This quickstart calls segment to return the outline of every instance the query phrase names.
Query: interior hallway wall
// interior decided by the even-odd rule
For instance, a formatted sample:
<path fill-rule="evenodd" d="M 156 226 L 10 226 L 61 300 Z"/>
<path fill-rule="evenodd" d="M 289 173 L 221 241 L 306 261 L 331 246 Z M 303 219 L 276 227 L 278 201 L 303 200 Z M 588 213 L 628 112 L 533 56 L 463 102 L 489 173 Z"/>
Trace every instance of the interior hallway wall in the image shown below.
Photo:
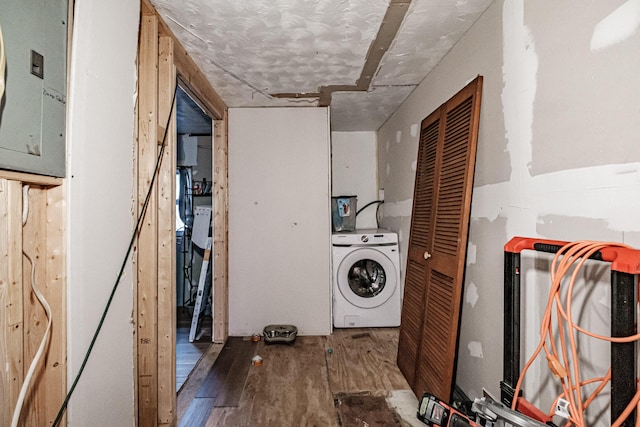
<path fill-rule="evenodd" d="M 261 332 L 268 324 L 291 324 L 297 326 L 300 335 L 326 335 L 331 332 L 330 219 L 330 169 L 329 112 L 327 108 L 230 108 L 229 116 L 229 335 L 234 336 L 245 336 Z"/>
<path fill-rule="evenodd" d="M 640 37 L 637 1 L 584 2 L 505 0 L 493 4 L 378 132 L 379 185 L 385 189 L 383 226 L 399 232 L 404 266 L 409 233 L 420 121 L 479 74 L 484 76 L 484 84 L 460 335 L 457 382 L 470 397 L 481 397 L 483 386 L 498 395 L 502 371 L 502 345 L 495 339 L 502 336 L 503 245 L 512 237 L 518 235 L 564 240 L 588 239 L 623 242 L 640 248 L 640 144 L 636 143 L 640 128 L 640 82 L 633 74 L 640 66 Z M 528 285 L 527 314 L 522 323 L 527 330 L 525 354 L 533 350 L 548 288 L 548 259 L 529 254 L 522 281 Z M 610 314 L 609 272 L 598 267 L 592 271 L 590 304 L 580 319 L 592 328 L 607 331 Z M 553 393 L 548 390 L 547 369 L 543 366 L 528 376 L 527 394 L 546 410 Z M 609 365 L 608 348 L 588 342 L 582 348 L 588 370 L 600 372 Z M 596 425 L 609 425 L 607 413 L 596 421 Z"/>
<path fill-rule="evenodd" d="M 134 112 L 136 85 L 136 58 L 139 10 L 139 2 L 122 0 L 108 1 L 87 0 L 75 2 L 75 11 L 68 104 L 67 196 L 68 206 L 67 276 L 68 280 L 68 387 L 78 371 L 108 298 L 130 240 L 133 227 L 132 213 Z M 134 426 L 133 334 L 132 315 L 132 267 L 128 265 L 85 371 L 71 399 L 68 412 L 68 425 L 73 426 Z"/>
<path fill-rule="evenodd" d="M 332 196 L 351 195 L 357 195 L 357 209 L 361 209 L 367 204 L 378 199 L 377 182 L 377 155 L 376 132 L 331 132 Z M 376 205 L 372 205 L 363 210 L 356 218 L 356 228 L 376 228 Z"/>

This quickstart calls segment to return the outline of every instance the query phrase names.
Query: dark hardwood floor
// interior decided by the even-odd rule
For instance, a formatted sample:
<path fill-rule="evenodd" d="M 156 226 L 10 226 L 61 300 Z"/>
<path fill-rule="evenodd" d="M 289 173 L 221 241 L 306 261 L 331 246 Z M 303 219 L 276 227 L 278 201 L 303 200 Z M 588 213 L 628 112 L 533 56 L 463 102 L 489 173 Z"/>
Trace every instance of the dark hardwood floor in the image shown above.
<path fill-rule="evenodd" d="M 191 318 L 189 311 L 180 307 L 177 313 L 178 318 L 176 340 L 176 391 L 178 392 L 183 386 L 189 376 L 200 360 L 212 344 L 211 341 L 211 335 L 210 318 L 205 319 L 204 325 L 200 339 L 190 344 L 189 337 Z"/>
<path fill-rule="evenodd" d="M 243 356 L 243 363 L 251 364 L 251 357 L 258 354 L 263 360 L 262 366 L 250 366 L 237 406 L 214 407 L 211 398 L 196 397 L 216 359 L 224 347 L 220 344 L 211 345 L 197 365 L 178 394 L 178 411 L 179 425 L 192 427 L 205 426 L 339 426 L 334 399 L 341 394 L 365 392 L 377 396 L 385 396 L 388 404 L 401 418 L 401 425 L 423 426 L 416 418 L 417 400 L 396 365 L 398 328 L 375 328 L 371 329 L 339 329 L 329 336 L 299 336 L 293 345 L 272 344 L 266 346 L 263 340 L 252 344 L 254 350 Z"/>

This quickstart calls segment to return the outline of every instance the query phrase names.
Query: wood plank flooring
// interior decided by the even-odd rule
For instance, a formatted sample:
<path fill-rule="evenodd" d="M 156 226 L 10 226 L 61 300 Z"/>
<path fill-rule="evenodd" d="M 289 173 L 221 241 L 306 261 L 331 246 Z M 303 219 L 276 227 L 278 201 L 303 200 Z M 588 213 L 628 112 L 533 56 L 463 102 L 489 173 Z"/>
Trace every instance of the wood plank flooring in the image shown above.
<path fill-rule="evenodd" d="M 415 418 L 417 402 L 395 362 L 398 338 L 398 328 L 375 328 L 371 329 L 338 329 L 330 336 L 299 336 L 293 345 L 265 345 L 264 340 L 253 344 L 256 354 L 263 358 L 263 366 L 251 366 L 241 397 L 236 407 L 214 407 L 211 398 L 200 398 L 196 397 L 223 345 L 212 345 L 191 375 L 178 395 L 178 409 L 179 425 L 192 427 L 205 426 L 331 426 L 340 427 L 334 403 L 336 394 L 347 393 L 368 392 L 374 395 L 389 396 L 393 391 L 396 396 L 408 396 L 408 416 L 403 418 L 403 425 L 421 425 Z M 249 355 L 243 363 L 252 364 Z"/>
<path fill-rule="evenodd" d="M 192 371 L 211 345 L 211 333 L 210 320 L 206 323 L 203 335 L 199 341 L 189 342 L 190 322 L 191 318 L 189 314 L 186 310 L 178 310 L 178 320 L 176 338 L 176 392 L 180 391 Z"/>

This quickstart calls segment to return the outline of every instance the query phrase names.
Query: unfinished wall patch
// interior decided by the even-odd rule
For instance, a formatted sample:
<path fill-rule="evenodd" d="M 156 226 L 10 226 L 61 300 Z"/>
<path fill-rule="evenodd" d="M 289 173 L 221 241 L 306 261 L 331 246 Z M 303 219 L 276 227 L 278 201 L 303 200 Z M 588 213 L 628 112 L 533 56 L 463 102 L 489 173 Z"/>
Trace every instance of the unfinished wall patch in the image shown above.
<path fill-rule="evenodd" d="M 476 259 L 477 247 L 474 243 L 470 242 L 469 241 L 467 248 L 466 261 L 466 265 L 474 264 L 476 263 Z"/>
<path fill-rule="evenodd" d="M 468 349 L 471 357 L 482 358 L 484 358 L 482 345 L 480 342 L 476 341 L 472 341 L 468 343 Z"/>
<path fill-rule="evenodd" d="M 418 136 L 419 124 L 412 124 L 410 129 L 410 133 L 413 138 L 417 137 Z"/>
<path fill-rule="evenodd" d="M 470 281 L 465 292 L 465 301 L 473 307 L 475 307 L 476 304 L 479 298 L 478 289 L 476 285 L 472 282 Z"/>
<path fill-rule="evenodd" d="M 640 26 L 640 0 L 629 0 L 619 7 L 601 21 L 595 26 L 591 40 L 591 50 L 595 51 L 608 48 L 629 38 L 637 31 Z"/>
<path fill-rule="evenodd" d="M 413 198 L 402 201 L 396 202 L 386 202 L 382 205 L 384 212 L 384 217 L 410 217 L 412 213 Z"/>
<path fill-rule="evenodd" d="M 532 155 L 532 137 L 534 102 L 536 97 L 538 61 L 533 38 L 529 29 L 524 22 L 524 0 L 510 0 L 503 3 L 503 86 L 502 97 L 504 118 L 507 143 L 507 148 L 511 156 L 512 168 L 512 174 L 521 173 L 520 177 L 512 176 L 511 182 L 529 176 L 528 170 Z"/>

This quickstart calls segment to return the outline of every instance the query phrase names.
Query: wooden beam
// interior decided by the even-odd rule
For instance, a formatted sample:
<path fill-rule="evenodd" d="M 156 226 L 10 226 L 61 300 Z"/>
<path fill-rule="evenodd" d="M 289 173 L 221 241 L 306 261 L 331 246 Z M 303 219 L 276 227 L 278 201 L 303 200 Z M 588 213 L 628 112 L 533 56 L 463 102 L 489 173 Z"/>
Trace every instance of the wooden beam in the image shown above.
<path fill-rule="evenodd" d="M 137 305 L 137 354 L 136 373 L 137 419 L 139 425 L 176 425 L 175 358 L 176 299 L 175 294 L 175 179 L 176 126 L 174 120 L 169 126 L 167 151 L 164 155 L 157 185 L 157 193 L 153 196 L 139 236 L 136 255 L 137 263 L 136 297 Z M 222 119 L 218 125 L 218 148 L 213 149 L 220 152 L 215 181 L 219 208 L 217 233 L 221 240 L 217 242 L 219 264 L 215 284 L 217 299 L 215 311 L 218 321 L 217 335 L 226 339 L 228 332 L 228 315 L 227 272 L 228 266 L 227 211 L 227 132 L 226 127 L 227 107 L 148 0 L 141 0 L 141 27 L 140 31 L 138 101 L 136 106 L 138 143 L 138 202 L 142 203 L 152 171 L 151 160 L 155 161 L 156 150 L 161 143 L 166 125 L 165 120 L 176 80 L 180 81 L 181 86 L 211 118 Z M 152 283 L 156 286 L 152 292 Z"/>
<path fill-rule="evenodd" d="M 23 250 L 33 261 L 33 267 L 26 257 L 22 257 L 23 267 L 23 283 L 22 287 L 24 307 L 24 372 L 26 372 L 35 356 L 46 329 L 47 319 L 45 311 L 33 292 L 32 268 L 35 268 L 35 282 L 46 300 L 44 285 L 46 281 L 44 259 L 46 243 L 46 192 L 38 187 L 31 187 L 28 192 L 28 216 L 23 228 Z M 47 378 L 42 361 L 40 361 L 35 372 L 23 407 L 21 419 L 24 425 L 47 425 L 45 418 L 45 408 Z"/>
<path fill-rule="evenodd" d="M 171 37 L 161 36 L 159 46 L 159 96 L 158 105 L 159 129 L 166 129 L 165 147 L 157 183 L 159 192 L 158 211 L 158 379 L 158 425 L 171 425 L 177 420 L 176 411 L 176 367 L 175 363 L 176 351 L 176 246 L 175 238 L 176 210 L 175 180 L 176 174 L 176 141 L 177 137 L 175 109 L 170 110 L 176 88 L 176 74 L 173 62 L 174 42 Z M 163 134 L 159 134 L 158 139 L 162 145 Z M 167 117 L 171 118 L 167 128 Z"/>
<path fill-rule="evenodd" d="M 158 396 L 157 311 L 158 240 L 157 231 L 157 193 L 153 190 L 139 233 L 136 251 L 137 265 L 137 349 L 138 420 L 139 426 L 157 426 Z M 143 15 L 141 19 L 138 82 L 138 170 L 138 211 L 140 212 L 151 183 L 157 155 L 158 96 L 158 21 L 155 15 Z"/>
<path fill-rule="evenodd" d="M 158 19 L 159 31 L 161 35 L 171 37 L 174 41 L 174 60 L 177 74 L 181 82 L 186 86 L 185 90 L 200 106 L 209 116 L 215 119 L 221 119 L 227 108 L 226 104 L 213 88 L 211 84 L 193 60 L 168 26 L 157 12 L 149 0 L 142 0 L 141 11 L 145 14 L 153 12 Z"/>
<path fill-rule="evenodd" d="M 319 107 L 328 106 L 331 104 L 332 94 L 336 92 L 341 92 L 368 91 L 371 85 L 372 80 L 377 72 L 383 57 L 390 47 L 398 32 L 412 0 L 391 0 L 388 6 L 377 34 L 369 47 L 363 67 L 360 76 L 357 80 L 355 85 L 335 85 L 321 86 L 319 90 Z"/>
<path fill-rule="evenodd" d="M 213 329 L 213 341 L 224 344 L 228 336 L 228 210 L 228 148 L 227 115 L 225 114 L 222 120 L 214 120 L 213 153 L 213 183 L 214 187 L 213 210 L 213 293 L 213 312 L 214 316 Z"/>
<path fill-rule="evenodd" d="M 48 176 L 31 174 L 30 173 L 18 172 L 6 170 L 0 170 L 0 179 L 5 179 L 10 180 L 19 181 L 25 184 L 32 184 L 48 186 L 58 186 L 63 184 L 63 178 L 52 177 Z"/>
<path fill-rule="evenodd" d="M 7 308 L 8 304 L 8 277 L 6 260 L 8 259 L 8 231 L 7 216 L 8 204 L 6 188 L 8 182 L 4 179 L 0 179 L 0 366 L 8 366 L 9 348 L 5 338 L 8 331 L 8 312 Z M 8 373 L 5 369 L 0 369 L 0 425 L 10 425 L 11 417 L 11 407 L 8 399 L 10 383 Z"/>
<path fill-rule="evenodd" d="M 180 44 L 175 44 L 175 56 L 176 65 L 179 79 L 182 82 L 186 92 L 192 97 L 209 116 L 215 119 L 220 119 L 224 116 L 227 106 L 217 93 L 186 51 Z"/>
<path fill-rule="evenodd" d="M 0 332 L 0 359 L 3 363 L 0 375 L 0 398 L 2 402 L 0 420 L 2 425 L 10 425 L 13 409 L 17 401 L 24 376 L 23 371 L 24 360 L 23 349 L 23 309 L 22 286 L 22 187 L 21 182 L 4 179 L 0 179 L 0 324 L 4 328 Z"/>
<path fill-rule="evenodd" d="M 67 384 L 66 380 L 67 368 L 66 289 L 66 250 L 65 241 L 66 227 L 65 216 L 66 212 L 65 193 L 65 185 L 48 188 L 46 194 L 46 241 L 45 260 L 46 276 L 44 289 L 45 295 L 50 304 L 53 321 L 49 350 L 46 360 L 47 383 L 45 392 L 46 400 L 46 425 L 52 424 L 67 393 Z M 62 418 L 61 425 L 66 425 L 66 419 Z"/>

